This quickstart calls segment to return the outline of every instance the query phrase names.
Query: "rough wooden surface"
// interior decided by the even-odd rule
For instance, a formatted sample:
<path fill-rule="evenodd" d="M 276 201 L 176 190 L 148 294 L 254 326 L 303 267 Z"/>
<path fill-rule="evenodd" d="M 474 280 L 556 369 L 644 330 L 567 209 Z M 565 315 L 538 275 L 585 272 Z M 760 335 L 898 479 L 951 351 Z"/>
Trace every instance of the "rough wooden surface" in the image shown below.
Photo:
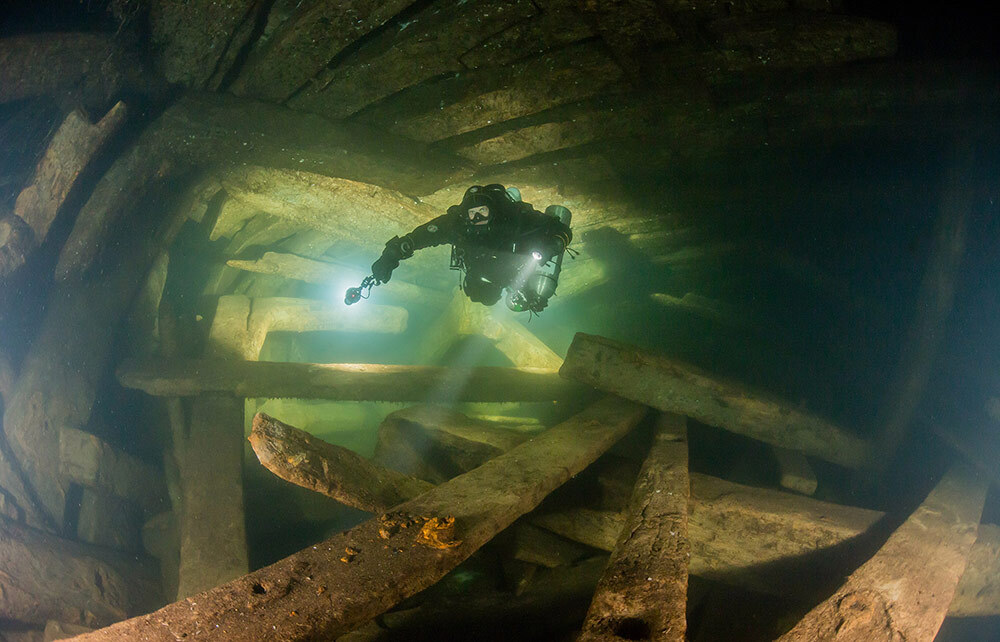
<path fill-rule="evenodd" d="M 691 545 L 690 574 L 766 593 L 787 593 L 788 587 L 776 583 L 775 578 L 785 577 L 787 573 L 782 566 L 822 551 L 833 551 L 868 531 L 884 515 L 880 512 L 834 504 L 775 490 L 750 487 L 692 472 L 690 503 L 688 509 L 688 532 Z M 624 526 L 625 514 L 616 511 L 574 509 L 533 515 L 533 522 L 563 536 L 603 550 L 612 551 Z"/>
<path fill-rule="evenodd" d="M 119 102 L 98 122 L 92 125 L 78 109 L 68 114 L 53 136 L 43 156 L 38 162 L 32 182 L 20 192 L 15 204 L 14 213 L 26 222 L 33 229 L 35 242 L 39 244 L 44 240 L 53 221 L 78 179 L 110 137 L 117 133 L 125 121 L 127 111 L 124 103 Z"/>
<path fill-rule="evenodd" d="M 555 371 L 537 368 L 514 368 L 494 367 L 450 368 L 430 366 L 405 366 L 362 364 L 320 364 L 257 362 L 231 362 L 219 360 L 171 360 L 167 361 L 126 361 L 118 369 L 118 380 L 127 387 L 136 388 L 156 396 L 192 396 L 214 392 L 246 397 L 282 397 L 363 401 L 424 401 L 441 389 L 455 389 L 457 401 L 501 402 L 520 401 L 552 401 L 577 394 L 582 388 L 559 378 Z"/>
<path fill-rule="evenodd" d="M 688 524 L 689 479 L 688 472 L 687 418 L 665 412 L 658 419 L 651 449 L 639 474 L 627 511 L 626 523 L 619 536 L 608 564 L 599 582 L 578 640 L 589 642 L 640 639 L 683 642 L 685 638 L 689 557 Z"/>
<path fill-rule="evenodd" d="M 222 395 L 205 395 L 193 401 L 187 434 L 177 446 L 180 469 L 181 512 L 180 517 L 180 558 L 178 598 L 186 597 L 222 584 L 246 573 L 249 569 L 249 557 L 246 534 L 243 494 L 243 446 L 242 435 L 244 400 Z"/>
<path fill-rule="evenodd" d="M 830 640 L 868 642 L 933 641 L 946 615 L 975 540 L 988 484 L 973 471 L 960 465 L 949 471 L 917 509 L 872 558 L 853 573 L 839 590 L 812 610 L 791 630 L 780 638 L 783 642 Z"/>
<path fill-rule="evenodd" d="M 394 508 L 393 512 L 379 517 L 239 579 L 188 599 L 80 638 L 81 642 L 103 640 L 175 640 L 179 637 L 239 641 L 330 639 L 368 620 L 404 598 L 434 583 L 523 513 L 530 511 L 550 492 L 582 470 L 643 418 L 645 408 L 617 398 L 607 398 L 557 427 L 474 470 Z"/>
<path fill-rule="evenodd" d="M 330 444 L 262 413 L 258 413 L 254 418 L 249 440 L 261 464 L 274 474 L 289 482 L 323 494 L 349 506 L 370 512 L 380 512 L 415 497 L 432 488 L 433 484 L 375 465 L 348 449 Z"/>
<path fill-rule="evenodd" d="M 806 495 L 814 495 L 818 486 L 818 481 L 814 472 L 806 457 L 800 452 L 775 446 L 772 450 L 778 465 L 780 477 L 779 483 L 783 488 Z"/>
<path fill-rule="evenodd" d="M 88 546 L 31 529 L 0 516 L 0 619 L 42 624 L 51 619 L 69 623 L 102 626 L 139 613 L 160 603 L 158 582 L 151 566 L 135 561 L 134 556 L 116 555 L 105 549 Z"/>
<path fill-rule="evenodd" d="M 36 246 L 30 226 L 19 217 L 11 214 L 5 215 L 0 214 L 0 277 L 5 277 L 14 272 L 24 264 L 26 259 Z"/>
<path fill-rule="evenodd" d="M 576 333 L 559 374 L 563 376 L 668 412 L 673 412 L 775 445 L 791 448 L 838 464 L 855 467 L 870 465 L 872 454 L 868 444 L 829 421 L 802 411 L 789 404 L 701 372 L 690 366 L 598 336 Z"/>

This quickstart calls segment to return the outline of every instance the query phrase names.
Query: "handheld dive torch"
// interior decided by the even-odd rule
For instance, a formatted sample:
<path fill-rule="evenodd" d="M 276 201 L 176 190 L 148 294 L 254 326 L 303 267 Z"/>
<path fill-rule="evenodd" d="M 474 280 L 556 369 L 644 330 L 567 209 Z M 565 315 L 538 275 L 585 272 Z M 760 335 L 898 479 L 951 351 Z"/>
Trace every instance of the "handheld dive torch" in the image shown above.
<path fill-rule="evenodd" d="M 360 286 L 349 288 L 346 292 L 344 301 L 347 306 L 352 305 L 363 298 L 366 299 L 369 297 L 371 288 L 378 283 L 373 274 L 364 278 Z"/>

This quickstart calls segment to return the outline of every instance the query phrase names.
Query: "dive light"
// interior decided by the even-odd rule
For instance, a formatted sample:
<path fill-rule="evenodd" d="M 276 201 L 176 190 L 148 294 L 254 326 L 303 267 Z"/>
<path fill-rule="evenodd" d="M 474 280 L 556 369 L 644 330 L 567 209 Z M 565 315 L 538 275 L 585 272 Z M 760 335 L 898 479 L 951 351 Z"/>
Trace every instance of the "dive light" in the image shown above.
<path fill-rule="evenodd" d="M 347 289 L 344 301 L 346 305 L 350 306 L 364 298 L 368 298 L 371 288 L 378 283 L 373 275 L 365 277 L 360 286 Z"/>

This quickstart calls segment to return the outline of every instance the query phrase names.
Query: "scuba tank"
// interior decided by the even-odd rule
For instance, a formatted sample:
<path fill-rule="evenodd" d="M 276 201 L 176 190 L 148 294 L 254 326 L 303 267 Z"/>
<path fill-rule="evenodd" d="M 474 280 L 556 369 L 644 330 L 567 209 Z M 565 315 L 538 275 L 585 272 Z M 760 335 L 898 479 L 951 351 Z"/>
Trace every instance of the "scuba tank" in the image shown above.
<path fill-rule="evenodd" d="M 519 291 L 509 292 L 506 301 L 508 307 L 514 311 L 521 311 L 531 308 L 538 312 L 545 307 L 549 298 L 555 293 L 566 248 L 546 263 L 539 265 L 527 279 L 523 287 Z M 556 217 L 569 228 L 571 221 L 571 213 L 569 209 L 560 205 L 550 205 L 545 209 L 545 214 Z"/>

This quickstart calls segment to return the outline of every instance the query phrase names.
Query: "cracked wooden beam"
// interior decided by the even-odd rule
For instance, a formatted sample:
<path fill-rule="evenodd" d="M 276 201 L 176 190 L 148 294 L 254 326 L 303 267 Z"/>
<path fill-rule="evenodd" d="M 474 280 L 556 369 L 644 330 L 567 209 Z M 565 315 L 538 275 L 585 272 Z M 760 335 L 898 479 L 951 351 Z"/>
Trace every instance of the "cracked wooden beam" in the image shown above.
<path fill-rule="evenodd" d="M 563 376 L 648 405 L 661 410 L 685 415 L 702 422 L 775 445 L 793 449 L 838 464 L 851 467 L 869 466 L 873 463 L 871 447 L 862 439 L 854 436 L 830 421 L 797 409 L 782 401 L 699 371 L 688 365 L 598 336 L 576 333 L 559 374 Z"/>
<path fill-rule="evenodd" d="M 690 490 L 688 476 L 687 418 L 663 412 L 658 419 L 651 448 L 637 479 L 626 513 L 626 521 L 613 550 L 608 565 L 599 581 L 579 638 L 580 642 L 590 642 L 634 639 L 637 634 L 643 639 L 681 642 L 685 640 L 689 553 L 688 528 L 688 507 Z"/>
<path fill-rule="evenodd" d="M 119 555 L 98 547 L 89 546 L 32 529 L 0 515 L 0 603 L 0 619 L 11 620 L 44 625 L 48 620 L 91 626 L 104 626 L 128 616 L 144 612 L 162 601 L 157 580 L 151 566 L 136 560 L 134 555 Z"/>
<path fill-rule="evenodd" d="M 226 641 L 273 639 L 295 641 L 337 637 L 379 614 L 405 598 L 434 583 L 523 514 L 532 510 L 544 497 L 589 465 L 642 419 L 647 409 L 611 396 L 530 441 L 485 464 L 352 529 L 220 587 L 166 607 L 154 613 L 129 620 L 79 638 L 81 642 L 143 639 L 172 641 L 183 635 Z"/>
<path fill-rule="evenodd" d="M 906 640 L 931 642 L 935 637 L 948 611 L 973 546 L 985 499 L 988 484 L 971 469 L 960 465 L 950 470 L 912 515 L 892 535 L 875 555 L 852 574 L 840 589 L 810 612 L 779 640 L 785 642 L 825 640 L 863 640 L 870 642 Z"/>
<path fill-rule="evenodd" d="M 243 397 L 285 397 L 309 399 L 331 399 L 349 401 L 424 401 L 440 390 L 456 390 L 456 400 L 485 402 L 548 401 L 568 398 L 581 392 L 584 388 L 560 378 L 556 372 L 550 369 L 489 367 L 459 368 L 365 364 L 323 364 L 256 362 L 235 362 L 219 360 L 176 360 L 134 361 L 128 360 L 118 369 L 118 379 L 123 386 L 139 389 L 156 396 L 195 396 L 210 393 L 230 394 Z"/>

